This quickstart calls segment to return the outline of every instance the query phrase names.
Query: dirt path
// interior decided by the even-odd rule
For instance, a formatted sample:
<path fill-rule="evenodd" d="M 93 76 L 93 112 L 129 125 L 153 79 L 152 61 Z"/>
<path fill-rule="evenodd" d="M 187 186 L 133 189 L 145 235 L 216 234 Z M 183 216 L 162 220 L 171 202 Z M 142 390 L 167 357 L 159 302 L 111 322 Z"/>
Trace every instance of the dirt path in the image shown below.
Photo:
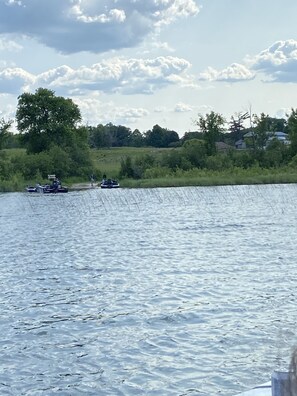
<path fill-rule="evenodd" d="M 95 182 L 92 187 L 91 183 L 76 183 L 70 186 L 72 187 L 69 187 L 69 190 L 77 190 L 75 191 L 82 190 L 86 190 L 91 189 L 98 188 L 98 186 Z"/>

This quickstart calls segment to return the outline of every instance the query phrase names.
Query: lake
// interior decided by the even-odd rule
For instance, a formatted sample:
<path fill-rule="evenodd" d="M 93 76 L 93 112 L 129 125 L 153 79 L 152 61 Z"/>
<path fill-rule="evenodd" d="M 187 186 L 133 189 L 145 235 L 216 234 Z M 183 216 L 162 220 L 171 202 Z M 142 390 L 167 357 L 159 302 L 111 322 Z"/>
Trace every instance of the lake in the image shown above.
<path fill-rule="evenodd" d="M 0 395 L 139 395 L 192 396 L 217 395 L 232 396 L 270 379 L 273 369 L 287 368 L 292 347 L 297 344 L 297 248 L 297 184 L 283 185 L 202 187 L 103 190 L 97 189 L 53 195 L 18 193 L 0 194 L 0 275 L 1 330 Z"/>

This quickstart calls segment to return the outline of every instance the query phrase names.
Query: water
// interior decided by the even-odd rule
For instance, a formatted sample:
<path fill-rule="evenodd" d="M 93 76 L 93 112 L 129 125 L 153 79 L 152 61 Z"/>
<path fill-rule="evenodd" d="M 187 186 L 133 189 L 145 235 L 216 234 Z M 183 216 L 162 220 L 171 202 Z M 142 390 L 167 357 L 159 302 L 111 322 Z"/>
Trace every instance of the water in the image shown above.
<path fill-rule="evenodd" d="M 292 347 L 297 343 L 297 254 L 295 242 L 297 235 L 297 185 L 203 187 L 133 190 L 95 190 L 50 196 L 28 195 L 24 193 L 0 194 L 0 302 L 1 306 L 0 329 L 0 395 L 166 395 L 217 395 L 232 396 L 257 384 L 268 381 L 273 370 L 287 367 Z"/>

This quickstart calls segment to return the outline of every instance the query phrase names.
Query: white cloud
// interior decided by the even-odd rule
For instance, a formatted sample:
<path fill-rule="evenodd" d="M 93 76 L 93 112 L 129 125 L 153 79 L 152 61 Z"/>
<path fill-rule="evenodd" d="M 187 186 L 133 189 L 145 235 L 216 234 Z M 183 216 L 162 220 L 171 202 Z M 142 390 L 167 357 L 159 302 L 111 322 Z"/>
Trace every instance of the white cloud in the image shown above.
<path fill-rule="evenodd" d="M 4 38 L 0 38 L 0 51 L 4 51 L 5 50 L 13 52 L 20 51 L 22 48 L 22 46 L 15 41 L 11 40 L 10 40 L 6 37 L 2 37 Z"/>
<path fill-rule="evenodd" d="M 290 82 L 297 83 L 297 40 L 290 40 L 282 41 L 278 41 L 268 48 L 261 52 L 253 58 L 249 58 L 248 60 L 251 64 L 251 66 L 254 70 L 259 71 L 263 73 L 268 77 L 268 81 L 277 82 Z"/>
<path fill-rule="evenodd" d="M 34 83 L 35 77 L 31 74 L 20 68 L 6 68 L 0 72 L 0 89 L 2 93 L 14 94 L 18 94 L 22 90 Z"/>
<path fill-rule="evenodd" d="M 160 26 L 171 23 L 178 18 L 193 16 L 200 12 L 196 0 L 147 0 L 143 1 L 121 0 L 102 0 L 98 1 L 90 0 L 28 0 L 16 1 L 12 0 L 6 1 L 1 0 L 0 5 L 0 34 L 26 35 L 62 53 L 72 53 L 86 51 L 97 53 L 107 51 L 133 47 L 143 41 L 145 37 L 157 31 Z"/>
<path fill-rule="evenodd" d="M 95 64 L 74 69 L 66 65 L 51 69 L 38 75 L 34 75 L 20 68 L 4 68 L 0 73 L 0 90 L 4 93 L 20 93 L 25 90 L 33 91 L 41 86 L 53 90 L 61 95 L 84 95 L 90 92 L 119 93 L 123 95 L 140 94 L 151 94 L 170 85 L 183 86 L 193 86 L 195 83 L 192 76 L 188 74 L 191 64 L 184 59 L 175 57 L 167 56 L 169 57 L 159 57 L 151 59 L 141 59 L 111 58 Z"/>
<path fill-rule="evenodd" d="M 155 113 L 162 113 L 167 111 L 167 108 L 163 106 L 157 106 L 159 107 L 155 107 L 154 110 Z"/>
<path fill-rule="evenodd" d="M 133 124 L 143 118 L 147 117 L 149 114 L 148 110 L 141 107 L 116 106 L 113 101 L 107 102 L 102 102 L 96 95 L 85 98 L 81 97 L 81 96 L 73 98 L 74 102 L 78 105 L 81 111 L 84 122 L 89 123 L 87 124 L 92 125 L 105 124 L 111 122 L 117 125 L 128 125 Z"/>
<path fill-rule="evenodd" d="M 242 81 L 251 80 L 255 77 L 255 74 L 250 71 L 246 66 L 237 63 L 233 63 L 233 64 L 222 70 L 217 70 L 209 66 L 205 71 L 200 74 L 200 80 L 209 81 L 234 82 L 238 82 Z"/>
<path fill-rule="evenodd" d="M 255 56 L 247 56 L 244 60 L 244 64 L 235 63 L 222 70 L 216 70 L 215 68 L 209 67 L 199 75 L 199 80 L 206 81 L 216 81 L 233 82 L 248 81 L 254 79 L 257 73 L 263 74 L 266 78 L 265 82 L 297 83 L 297 40 L 290 39 L 285 41 L 278 41 Z"/>
<path fill-rule="evenodd" d="M 163 10 L 161 6 L 160 9 L 156 10 L 155 15 L 158 20 L 156 24 L 160 26 L 164 24 L 168 24 L 172 22 L 176 19 L 181 16 L 185 17 L 192 16 L 196 15 L 199 11 L 199 7 L 198 7 L 196 2 L 192 0 L 177 0 L 173 1 L 165 0 L 154 1 L 158 6 L 163 5 Z"/>
<path fill-rule="evenodd" d="M 291 112 L 291 108 L 281 108 L 276 111 L 274 115 L 276 118 L 280 118 L 287 119 L 288 114 L 292 113 Z"/>
<path fill-rule="evenodd" d="M 125 11 L 124 10 L 114 9 L 109 10 L 107 14 L 103 13 L 98 15 L 88 16 L 89 15 L 84 15 L 79 5 L 76 5 L 76 6 L 72 8 L 72 12 L 70 12 L 70 16 L 72 14 L 77 20 L 86 23 L 91 23 L 96 22 L 103 23 L 120 22 L 120 23 L 125 21 L 126 17 Z"/>
<path fill-rule="evenodd" d="M 193 107 L 187 104 L 183 103 L 177 103 L 174 109 L 174 112 L 178 113 L 191 112 L 193 111 Z"/>

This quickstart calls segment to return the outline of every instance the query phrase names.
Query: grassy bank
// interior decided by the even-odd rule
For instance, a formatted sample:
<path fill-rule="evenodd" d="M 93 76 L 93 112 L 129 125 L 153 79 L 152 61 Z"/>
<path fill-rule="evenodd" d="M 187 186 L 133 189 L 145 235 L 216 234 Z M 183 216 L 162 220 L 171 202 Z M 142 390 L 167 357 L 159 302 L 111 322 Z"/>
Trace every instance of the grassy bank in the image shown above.
<path fill-rule="evenodd" d="M 197 168 L 186 171 L 179 170 L 175 172 L 169 169 L 161 168 L 155 168 L 153 172 L 148 172 L 147 177 L 138 180 L 132 179 L 123 179 L 119 180 L 122 187 L 131 188 L 177 187 L 188 186 L 240 185 L 247 184 L 272 184 L 297 183 L 297 172 L 294 168 L 288 167 L 284 168 L 264 169 L 257 167 L 253 167 L 248 169 L 234 168 L 220 171 L 202 170 Z M 129 156 L 132 160 L 149 155 L 157 158 L 172 149 L 142 148 L 133 148 L 125 147 L 119 148 L 92 150 L 92 157 L 94 172 L 97 176 L 97 184 L 104 173 L 108 177 L 118 179 L 121 166 L 121 161 Z M 39 175 L 38 179 L 25 180 L 21 175 L 17 174 L 12 176 L 8 181 L 0 177 L 0 192 L 17 191 L 23 191 L 27 185 L 34 185 L 37 181 L 41 183 L 47 182 L 47 180 L 42 180 Z M 63 184 L 69 187 L 82 183 L 89 184 L 90 180 L 77 177 L 74 177 L 62 180 Z M 6 157 L 19 155 L 17 150 L 5 150 Z M 18 152 L 23 154 L 23 149 Z"/>
<path fill-rule="evenodd" d="M 121 180 L 121 186 L 129 188 L 143 188 L 166 187 L 200 186 L 238 185 L 267 184 L 276 184 L 297 183 L 297 173 L 291 170 L 275 171 L 262 170 L 256 171 L 252 169 L 248 170 L 241 170 L 240 175 L 237 171 L 227 170 L 229 171 L 215 172 L 197 171 L 195 176 L 192 171 L 180 176 L 169 175 L 166 177 L 136 180 L 129 179 Z"/>
<path fill-rule="evenodd" d="M 102 175 L 105 174 L 111 178 L 118 178 L 119 173 L 121 165 L 121 161 L 128 157 L 130 157 L 132 161 L 138 158 L 143 157 L 146 155 L 150 155 L 156 158 L 160 158 L 164 153 L 169 151 L 172 149 L 164 149 L 148 147 L 142 147 L 138 148 L 134 147 L 116 147 L 118 148 L 102 149 L 95 149 L 91 151 L 91 155 L 94 167 L 94 171 Z"/>

